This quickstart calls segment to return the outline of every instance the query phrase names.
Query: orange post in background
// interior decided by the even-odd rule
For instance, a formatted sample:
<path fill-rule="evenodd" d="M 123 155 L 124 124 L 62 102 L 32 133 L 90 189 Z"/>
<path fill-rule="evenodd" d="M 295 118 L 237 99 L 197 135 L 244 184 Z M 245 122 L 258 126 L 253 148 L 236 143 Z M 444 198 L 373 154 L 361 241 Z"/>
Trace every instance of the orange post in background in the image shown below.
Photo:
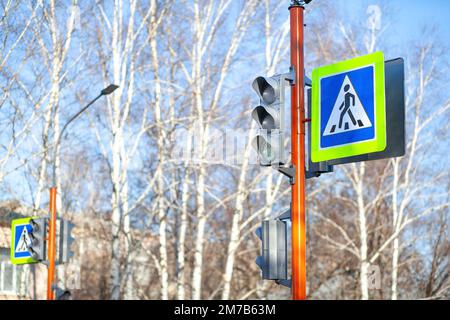
<path fill-rule="evenodd" d="M 55 275 L 55 266 L 56 244 L 56 222 L 57 218 L 56 203 L 57 190 L 55 186 L 50 189 L 50 215 L 51 215 L 50 219 L 48 237 L 48 270 L 47 293 L 47 300 L 54 300 L 53 282 Z"/>
<path fill-rule="evenodd" d="M 295 180 L 292 186 L 292 207 L 291 211 L 292 227 L 292 298 L 295 300 L 302 300 L 306 299 L 306 250 L 305 187 L 305 119 L 304 96 L 304 80 L 303 23 L 303 15 L 304 7 L 300 5 L 292 5 L 289 7 L 290 15 L 290 36 L 291 66 L 294 68 L 296 77 L 295 82 L 291 89 L 291 133 L 292 155 L 292 163 L 295 168 Z"/>

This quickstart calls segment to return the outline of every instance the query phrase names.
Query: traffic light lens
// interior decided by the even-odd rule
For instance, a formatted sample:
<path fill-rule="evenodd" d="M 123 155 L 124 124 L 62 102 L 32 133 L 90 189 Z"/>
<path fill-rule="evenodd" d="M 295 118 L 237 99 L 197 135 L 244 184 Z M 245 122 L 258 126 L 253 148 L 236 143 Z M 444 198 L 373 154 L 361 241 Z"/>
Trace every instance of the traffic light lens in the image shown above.
<path fill-rule="evenodd" d="M 253 87 L 265 104 L 269 105 L 275 102 L 277 98 L 278 92 L 277 88 L 278 88 L 277 84 L 278 85 L 276 80 L 269 78 L 262 77 L 258 77 L 254 80 L 253 85 Z"/>
<path fill-rule="evenodd" d="M 262 106 L 259 106 L 254 109 L 253 113 L 253 117 L 258 123 L 262 129 L 265 129 L 270 130 L 275 128 L 275 120 L 273 116 L 269 113 L 267 109 Z"/>
<path fill-rule="evenodd" d="M 257 136 L 257 147 L 265 163 L 272 163 L 270 162 L 274 160 L 274 153 L 272 152 L 272 148 L 271 144 L 266 141 L 264 137 L 260 136 Z"/>
<path fill-rule="evenodd" d="M 269 116 L 267 116 L 267 118 L 266 116 L 262 122 L 262 128 L 267 129 L 275 128 L 274 127 L 274 121 L 273 117 Z"/>
<path fill-rule="evenodd" d="M 263 100 L 268 104 L 272 104 L 275 100 L 275 93 L 274 88 L 268 85 L 267 85 L 262 93 Z"/>

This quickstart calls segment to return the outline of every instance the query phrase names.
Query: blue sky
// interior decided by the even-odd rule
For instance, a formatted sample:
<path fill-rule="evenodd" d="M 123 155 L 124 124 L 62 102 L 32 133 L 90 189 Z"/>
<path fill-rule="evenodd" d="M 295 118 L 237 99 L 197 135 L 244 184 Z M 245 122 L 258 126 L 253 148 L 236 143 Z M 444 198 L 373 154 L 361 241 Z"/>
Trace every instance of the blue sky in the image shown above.
<path fill-rule="evenodd" d="M 352 16 L 359 14 L 365 13 L 367 7 L 372 4 L 376 4 L 381 6 L 386 5 L 390 8 L 390 12 L 391 18 L 383 20 L 382 15 L 382 23 L 389 19 L 390 25 L 385 35 L 394 43 L 396 42 L 400 45 L 417 38 L 424 26 L 435 26 L 439 39 L 450 45 L 450 20 L 449 16 L 450 10 L 450 0 L 432 0 L 428 1 L 410 0 L 347 0 L 338 2 L 340 5 L 344 3 L 348 5 L 342 6 L 342 10 Z M 319 2 L 324 0 L 315 0 Z"/>
<path fill-rule="evenodd" d="M 409 0 L 344 0 L 334 2 L 341 16 L 347 16 L 351 19 L 356 21 L 359 15 L 362 24 L 367 17 L 366 11 L 368 6 L 374 4 L 382 6 L 387 5 L 390 12 L 382 15 L 382 23 L 389 22 L 390 25 L 384 35 L 390 39 L 385 42 L 397 47 L 396 51 L 386 55 L 387 58 L 392 58 L 400 56 L 407 57 L 409 45 L 412 40 L 418 40 L 422 33 L 423 26 L 434 25 L 436 29 L 436 33 L 439 41 L 450 48 L 450 20 L 448 16 L 450 12 L 450 0 L 433 0 L 429 1 Z M 277 25 L 281 25 L 284 20 L 288 19 L 289 13 L 287 9 L 289 0 L 282 0 L 287 4 L 280 8 L 277 14 Z M 240 68 L 235 80 L 230 83 L 242 83 L 241 81 L 251 82 L 252 75 L 242 75 L 242 69 Z M 287 69 L 290 60 L 286 59 L 278 66 L 275 71 L 280 72 Z M 68 130 L 72 132 L 76 132 L 78 128 L 85 128 L 81 125 L 76 124 Z M 234 91 L 238 94 L 242 94 L 243 90 L 239 84 Z M 333 0 L 313 0 L 318 3 L 327 3 Z M 70 106 L 65 100 L 63 104 L 68 106 L 67 110 L 71 110 L 71 107 L 76 108 L 76 105 Z M 244 67 L 249 65 L 249 60 L 244 60 Z M 319 65 L 307 65 L 308 70 Z M 260 72 L 261 63 L 255 71 Z M 252 43 L 246 42 L 247 49 Z M 308 47 L 304 53 L 308 55 Z M 448 148 L 445 144 L 440 148 Z M 251 56 L 252 64 L 255 57 Z M 445 86 L 450 86 L 447 80 Z M 248 85 L 245 90 L 251 90 Z M 305 16 L 307 23 L 309 18 Z M 10 179 L 15 183 L 16 179 Z M 310 14 L 307 9 L 306 14 Z M 307 27 L 305 32 L 309 32 Z M 25 184 L 23 187 L 28 188 Z M 287 124 L 289 128 L 289 120 Z M 2 196 L 10 196 L 5 194 Z"/>

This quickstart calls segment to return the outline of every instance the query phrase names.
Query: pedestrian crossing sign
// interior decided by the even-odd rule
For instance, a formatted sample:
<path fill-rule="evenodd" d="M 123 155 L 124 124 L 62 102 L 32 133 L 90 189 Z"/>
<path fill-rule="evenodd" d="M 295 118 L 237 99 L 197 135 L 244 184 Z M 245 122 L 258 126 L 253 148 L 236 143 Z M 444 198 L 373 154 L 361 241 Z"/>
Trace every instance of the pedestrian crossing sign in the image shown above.
<path fill-rule="evenodd" d="M 317 162 L 382 151 L 386 148 L 385 90 L 384 71 L 384 57 L 382 52 L 376 52 L 371 54 L 314 69 L 312 73 L 311 136 L 311 161 Z"/>
<path fill-rule="evenodd" d="M 14 264 L 24 264 L 33 263 L 38 262 L 32 258 L 28 248 L 31 243 L 31 239 L 30 235 L 32 228 L 30 221 L 33 218 L 28 218 L 16 219 L 12 221 L 11 236 L 11 262 Z"/>

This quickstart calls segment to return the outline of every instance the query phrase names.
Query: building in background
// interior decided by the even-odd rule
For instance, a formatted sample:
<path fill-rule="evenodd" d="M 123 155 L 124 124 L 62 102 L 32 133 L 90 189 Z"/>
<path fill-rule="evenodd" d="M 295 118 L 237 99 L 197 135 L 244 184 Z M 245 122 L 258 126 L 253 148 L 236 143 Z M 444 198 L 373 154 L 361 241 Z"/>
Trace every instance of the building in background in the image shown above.
<path fill-rule="evenodd" d="M 82 214 L 67 214 L 63 217 L 76 224 L 73 233 L 75 238 L 74 251 L 74 257 L 67 263 L 56 267 L 58 288 L 70 291 L 72 299 L 110 299 L 110 284 L 111 239 L 110 214 L 106 213 L 99 215 L 87 212 Z M 0 300 L 26 300 L 35 299 L 39 300 L 46 299 L 47 269 L 44 264 L 14 265 L 10 263 L 11 224 L 12 220 L 31 216 L 32 210 L 21 205 L 16 201 L 0 202 Z M 158 275 L 151 266 L 151 260 L 148 252 L 157 250 L 157 242 L 153 234 L 147 231 L 132 229 L 133 239 L 141 239 L 134 244 L 135 249 L 132 256 L 128 257 L 124 256 L 123 261 L 127 259 L 133 264 L 133 274 L 130 275 L 135 283 L 135 294 L 146 292 L 146 298 L 157 299 L 158 295 L 150 288 L 158 283 Z M 43 216 L 48 213 L 43 210 L 36 215 Z"/>
<path fill-rule="evenodd" d="M 13 265 L 10 261 L 11 224 L 11 220 L 27 217 L 28 215 L 24 214 L 23 208 L 16 202 L 12 201 L 9 201 L 0 203 L 0 300 L 26 299 L 45 299 L 46 278 L 47 274 L 45 266 L 41 264 L 19 265 Z"/>

